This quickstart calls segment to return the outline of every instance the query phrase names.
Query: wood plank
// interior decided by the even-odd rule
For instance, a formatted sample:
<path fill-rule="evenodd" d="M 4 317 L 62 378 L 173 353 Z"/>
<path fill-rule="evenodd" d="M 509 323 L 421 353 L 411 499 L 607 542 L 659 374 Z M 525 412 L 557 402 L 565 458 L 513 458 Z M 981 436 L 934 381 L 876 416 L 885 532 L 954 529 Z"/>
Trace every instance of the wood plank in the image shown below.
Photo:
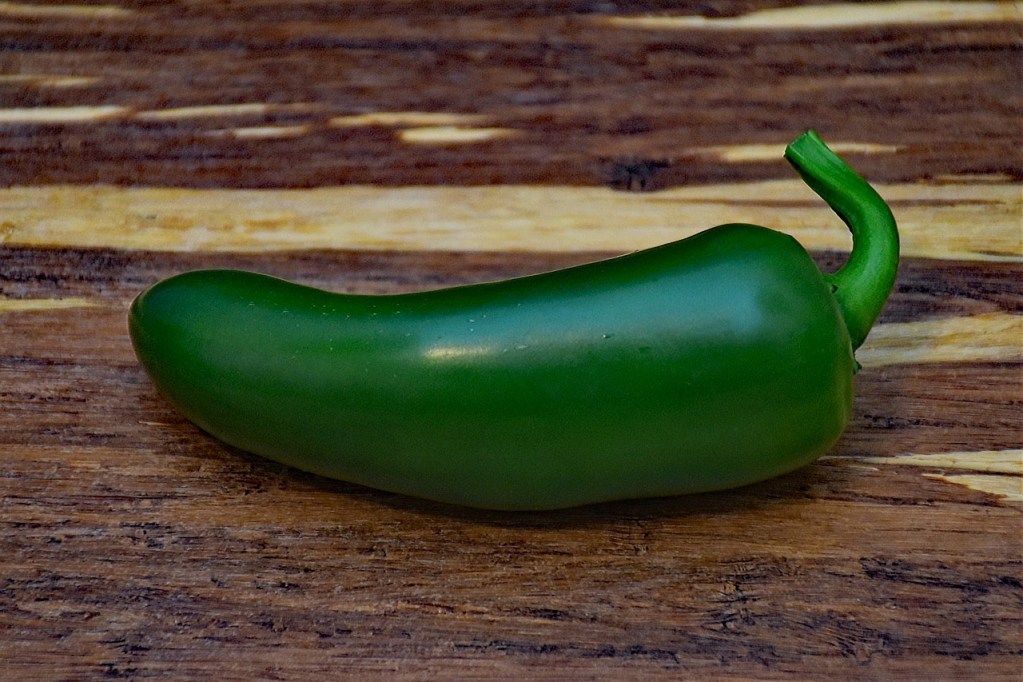
<path fill-rule="evenodd" d="M 0 17 L 7 55 L 1 64 L 0 107 L 8 118 L 0 153 L 18 162 L 0 165 L 0 186 L 53 183 L 207 187 L 304 187 L 343 184 L 408 185 L 551 184 L 653 188 L 789 177 L 779 165 L 756 162 L 722 165 L 689 152 L 695 147 L 786 142 L 811 124 L 832 140 L 900 148 L 900 155 L 865 155 L 856 166 L 876 181 L 899 182 L 961 174 L 986 174 L 1019 181 L 1018 116 L 1019 15 L 1016 3 L 889 3 L 885 12 L 864 12 L 849 4 L 788 8 L 775 3 L 718 2 L 701 5 L 702 14 L 670 3 L 633 3 L 624 12 L 582 1 L 524 7 L 513 3 L 324 3 L 205 3 L 201 6 L 124 1 L 113 5 L 43 5 L 33 18 L 28 2 Z M 518 133 L 465 144 L 409 144 L 411 126 L 385 119 L 392 112 L 475 117 L 479 125 Z M 643 16 L 666 11 L 684 30 L 642 27 Z M 377 118 L 378 126 L 337 126 L 337 120 L 366 115 Z M 767 15 L 789 23 L 769 31 L 754 25 Z M 871 26 L 834 27 L 843 16 Z M 282 134 L 247 134 L 277 128 Z"/>
<path fill-rule="evenodd" d="M 1019 2 L 638 2 L 445 0 L 47 1 L 0 2 L 0 644 L 4 679 L 184 678 L 255 679 L 945 679 L 1018 680 L 1023 656 L 1022 341 L 1020 59 L 1023 16 Z M 340 291 L 386 293 L 505 278 L 603 258 L 736 220 L 767 224 L 798 236 L 824 270 L 838 268 L 849 246 L 847 232 L 780 159 L 782 146 L 807 127 L 815 127 L 890 199 L 902 226 L 904 254 L 896 290 L 863 351 L 851 427 L 828 456 L 790 476 L 722 494 L 617 503 L 544 514 L 502 514 L 451 508 L 311 476 L 223 446 L 184 420 L 157 394 L 132 355 L 124 318 L 132 296 L 162 277 L 196 267 L 242 267 Z"/>
<path fill-rule="evenodd" d="M 281 250 L 253 252 L 162 252 L 78 248 L 16 247 L 8 245 L 0 253 L 0 295 L 10 299 L 49 299 L 80 298 L 108 305 L 121 305 L 158 280 L 193 268 L 235 268 L 251 270 L 335 291 L 355 293 L 381 293 L 424 290 L 445 286 L 511 278 L 591 262 L 618 254 L 604 251 L 479 251 Z M 1023 292 L 1020 287 L 1020 263 L 923 259 L 908 257 L 901 260 L 895 294 L 883 310 L 881 322 L 907 322 L 972 315 L 1023 313 Z M 843 263 L 847 254 L 815 251 L 811 253 L 822 270 L 833 271 Z"/>
<path fill-rule="evenodd" d="M 385 187 L 353 186 L 299 190 L 204 190 L 55 186 L 0 189 L 0 200 L 7 208 L 0 225 L 0 241 L 11 246 L 77 246 L 190 251 L 320 249 L 607 251 L 621 252 L 654 246 L 686 237 L 718 224 L 736 222 L 761 224 L 793 235 L 809 250 L 848 250 L 852 238 L 830 209 L 799 180 L 687 187 L 650 194 L 615 192 L 600 188 L 507 186 L 485 187 Z M 996 183 L 944 184 L 878 185 L 899 221 L 902 253 L 909 257 L 1023 261 L 1023 185 Z"/>
<path fill-rule="evenodd" d="M 7 249 L 3 290 L 40 299 L 83 291 L 99 292 L 98 307 L 9 311 L 0 318 L 0 348 L 19 350 L 0 360 L 0 446 L 5 464 L 0 541 L 8 557 L 0 590 L 0 621 L 17 651 L 13 669 L 30 677 L 39 664 L 73 677 L 89 670 L 133 677 L 160 674 L 170 666 L 189 677 L 217 673 L 234 679 L 313 674 L 335 665 L 360 674 L 447 675 L 470 669 L 481 675 L 588 676 L 595 669 L 654 678 L 686 674 L 771 678 L 825 669 L 905 676 L 920 665 L 998 679 L 1017 667 L 1021 560 L 1018 507 L 956 466 L 908 464 L 891 454 L 948 452 L 956 443 L 991 453 L 972 458 L 979 470 L 1017 445 L 1019 359 L 1012 365 L 978 363 L 920 364 L 920 358 L 860 372 L 858 405 L 849 431 L 829 458 L 791 476 L 720 495 L 623 503 L 541 515 L 504 515 L 454 509 L 309 476 L 222 446 L 200 433 L 161 401 L 134 360 L 122 326 L 126 305 L 139 287 L 174 270 L 207 265 L 261 266 L 292 276 L 370 291 L 408 290 L 440 281 L 484 279 L 572 262 L 580 254 L 408 254 L 352 252 L 241 254 L 133 253 L 81 250 Z M 910 260 L 911 285 L 895 292 L 893 325 L 943 320 L 959 286 L 961 310 L 974 310 L 973 291 L 990 292 L 985 306 L 1016 317 L 1022 307 L 1017 265 Z M 938 310 L 917 303 L 921 290 L 949 292 Z M 288 664 L 267 652 L 289 651 Z"/>

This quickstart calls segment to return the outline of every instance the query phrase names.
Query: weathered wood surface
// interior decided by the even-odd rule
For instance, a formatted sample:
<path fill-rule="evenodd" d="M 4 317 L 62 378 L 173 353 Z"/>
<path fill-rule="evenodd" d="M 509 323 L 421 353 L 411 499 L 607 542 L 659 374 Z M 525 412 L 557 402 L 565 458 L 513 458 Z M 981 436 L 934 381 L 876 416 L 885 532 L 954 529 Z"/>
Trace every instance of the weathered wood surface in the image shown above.
<path fill-rule="evenodd" d="M 262 679 L 407 678 L 820 679 L 1020 679 L 1023 662 L 1023 250 L 1021 246 L 1021 17 L 1017 2 L 912 2 L 875 4 L 500 2 L 0 2 L 0 668 L 3 679 L 183 678 Z M 814 126 L 890 197 L 904 233 L 905 255 L 896 292 L 864 349 L 853 423 L 833 452 L 803 472 L 724 494 L 610 504 L 556 513 L 511 515 L 453 509 L 312 477 L 224 447 L 177 416 L 153 389 L 133 357 L 124 324 L 127 304 L 144 286 L 180 270 L 215 265 L 255 269 L 338 290 L 376 292 L 419 289 L 540 271 L 677 238 L 719 222 L 749 220 L 792 232 L 827 269 L 839 265 L 849 238 L 779 158 L 780 144 Z"/>

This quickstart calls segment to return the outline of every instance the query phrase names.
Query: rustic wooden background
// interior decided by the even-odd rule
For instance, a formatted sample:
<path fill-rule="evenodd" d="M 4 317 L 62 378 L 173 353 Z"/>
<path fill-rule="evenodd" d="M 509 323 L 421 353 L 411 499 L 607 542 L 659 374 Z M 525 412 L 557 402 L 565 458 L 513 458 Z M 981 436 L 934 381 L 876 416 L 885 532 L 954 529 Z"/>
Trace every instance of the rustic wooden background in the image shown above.
<path fill-rule="evenodd" d="M 11 680 L 104 678 L 329 679 L 344 677 L 590 679 L 1020 679 L 1023 662 L 1023 250 L 1021 244 L 1023 13 L 1014 2 L 793 3 L 716 0 L 693 2 L 318 0 L 25 0 L 0 5 L 0 677 Z M 904 257 L 896 292 L 864 349 L 853 423 L 830 456 L 794 475 L 729 493 L 516 515 L 459 510 L 320 479 L 223 447 L 177 416 L 156 393 L 134 359 L 125 330 L 126 306 L 143 287 L 177 271 L 211 265 L 254 269 L 337 290 L 385 293 L 535 272 L 668 241 L 722 222 L 753 221 L 791 232 L 829 269 L 840 264 L 849 241 L 842 226 L 781 161 L 781 146 L 810 126 L 818 130 L 889 198 L 903 230 Z"/>

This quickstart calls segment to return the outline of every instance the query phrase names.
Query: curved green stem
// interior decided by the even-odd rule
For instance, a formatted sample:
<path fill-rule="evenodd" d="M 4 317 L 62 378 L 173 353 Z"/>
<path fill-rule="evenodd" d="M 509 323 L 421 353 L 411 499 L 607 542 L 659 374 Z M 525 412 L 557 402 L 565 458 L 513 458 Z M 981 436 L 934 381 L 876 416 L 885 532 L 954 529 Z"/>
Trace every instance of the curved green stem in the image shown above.
<path fill-rule="evenodd" d="M 808 131 L 786 147 L 785 157 L 795 168 L 807 184 L 834 210 L 850 229 L 853 240 L 852 252 L 844 266 L 826 278 L 835 288 L 835 295 L 846 323 L 854 350 L 861 345 L 881 311 L 894 285 L 899 258 L 899 239 L 895 220 L 887 204 L 870 185 L 824 144 L 816 132 Z"/>

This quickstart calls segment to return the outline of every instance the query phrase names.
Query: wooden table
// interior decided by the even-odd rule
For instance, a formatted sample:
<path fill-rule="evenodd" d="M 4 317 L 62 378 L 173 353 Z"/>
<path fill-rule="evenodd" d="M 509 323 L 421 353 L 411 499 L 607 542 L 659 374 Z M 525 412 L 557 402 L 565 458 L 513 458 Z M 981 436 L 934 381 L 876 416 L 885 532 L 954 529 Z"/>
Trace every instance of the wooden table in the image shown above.
<path fill-rule="evenodd" d="M 1023 648 L 1023 437 L 1023 250 L 1021 246 L 1021 13 L 1017 2 L 916 2 L 804 5 L 736 0 L 684 3 L 248 0 L 0 2 L 0 677 L 11 680 L 169 677 L 187 679 L 485 678 L 506 679 L 1020 679 Z M 500 278 L 578 263 L 683 237 L 718 223 L 748 221 L 791 232 L 829 269 L 841 264 L 850 241 L 844 228 L 782 161 L 781 147 L 809 126 L 815 128 L 889 199 L 903 230 L 903 258 L 897 290 L 863 350 L 852 425 L 831 454 L 796 474 L 733 492 L 520 515 L 466 511 L 319 479 L 224 447 L 182 419 L 159 397 L 134 358 L 125 329 L 126 306 L 143 287 L 175 272 L 208 265 L 249 268 L 340 291 L 389 292 Z"/>

